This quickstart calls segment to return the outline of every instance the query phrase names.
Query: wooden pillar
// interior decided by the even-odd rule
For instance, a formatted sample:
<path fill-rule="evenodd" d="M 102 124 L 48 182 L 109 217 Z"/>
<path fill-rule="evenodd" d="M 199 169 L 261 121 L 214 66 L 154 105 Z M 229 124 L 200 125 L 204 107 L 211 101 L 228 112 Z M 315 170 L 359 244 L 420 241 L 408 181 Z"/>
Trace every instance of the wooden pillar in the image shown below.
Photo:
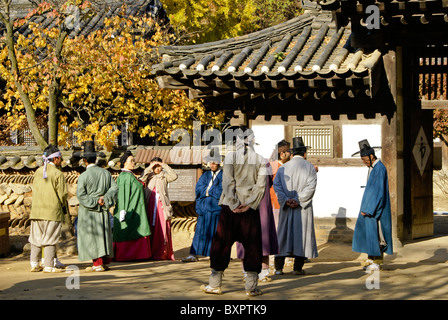
<path fill-rule="evenodd" d="M 235 113 L 235 117 L 230 120 L 230 124 L 235 126 L 242 125 L 249 127 L 250 127 L 251 123 L 251 119 L 250 121 L 246 113 L 244 113 L 241 111 L 236 111 Z"/>
<path fill-rule="evenodd" d="M 432 136 L 433 128 L 433 119 L 431 110 L 422 110 L 418 95 L 419 87 L 418 76 L 415 72 L 418 61 L 418 57 L 410 48 L 402 48 L 400 51 L 401 61 L 397 63 L 401 65 L 402 83 L 401 92 L 403 111 L 403 181 L 404 185 L 403 190 L 403 239 L 408 240 L 433 235 L 433 140 Z"/>
<path fill-rule="evenodd" d="M 381 159 L 388 171 L 389 189 L 391 203 L 392 225 L 392 234 L 394 247 L 401 247 L 403 238 L 403 217 L 404 213 L 403 206 L 404 201 L 403 189 L 404 183 L 403 179 L 404 175 L 403 158 L 403 103 L 401 93 L 402 89 L 401 58 L 401 50 L 387 52 L 383 57 L 384 68 L 392 97 L 395 103 L 396 109 L 392 117 L 384 117 L 382 124 L 382 148 Z"/>

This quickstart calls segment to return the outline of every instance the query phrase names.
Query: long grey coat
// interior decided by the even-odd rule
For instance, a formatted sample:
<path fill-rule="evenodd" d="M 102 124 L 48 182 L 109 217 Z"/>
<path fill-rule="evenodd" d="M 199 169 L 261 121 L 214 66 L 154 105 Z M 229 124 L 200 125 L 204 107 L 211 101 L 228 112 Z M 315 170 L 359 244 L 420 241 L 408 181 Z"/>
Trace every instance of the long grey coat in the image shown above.
<path fill-rule="evenodd" d="M 78 250 L 78 257 L 79 261 L 84 261 L 94 259 L 105 256 L 113 257 L 112 235 L 109 215 L 109 209 L 116 204 L 118 188 L 116 183 L 108 171 L 95 165 L 87 167 L 86 171 L 79 176 L 77 186 L 77 197 L 79 202 L 77 238 Z M 104 196 L 105 205 L 100 207 L 98 203 L 99 196 Z"/>
<path fill-rule="evenodd" d="M 300 256 L 310 258 L 314 258 L 318 256 L 317 247 L 314 228 L 312 199 L 314 195 L 317 183 L 317 176 L 316 171 L 313 165 L 300 156 L 296 156 L 279 168 L 275 177 L 273 186 L 279 201 L 280 209 L 278 228 L 279 256 Z M 299 204 L 298 208 L 293 209 L 286 205 L 287 199 L 295 199 Z"/>

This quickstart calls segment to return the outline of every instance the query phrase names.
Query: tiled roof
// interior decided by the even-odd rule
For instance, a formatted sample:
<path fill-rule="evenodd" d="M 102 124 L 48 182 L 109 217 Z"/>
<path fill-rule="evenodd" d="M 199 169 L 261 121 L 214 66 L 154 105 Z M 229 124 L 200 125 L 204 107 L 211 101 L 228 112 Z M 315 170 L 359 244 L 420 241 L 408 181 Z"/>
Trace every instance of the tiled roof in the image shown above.
<path fill-rule="evenodd" d="M 407 25 L 413 23 L 425 25 L 429 23 L 440 22 L 448 25 L 448 2 L 444 0 L 377 0 L 373 1 L 369 0 L 324 0 L 322 1 L 316 1 L 324 8 L 330 10 L 334 10 L 348 17 L 362 16 L 366 17 L 367 8 L 371 5 L 377 6 L 380 12 L 382 26 L 386 28 L 390 23 L 395 24 Z"/>
<path fill-rule="evenodd" d="M 381 50 L 363 51 L 350 46 L 351 25 L 337 28 L 330 11 L 319 10 L 308 12 L 284 23 L 244 36 L 204 44 L 185 46 L 168 46 L 158 49 L 163 56 L 163 62 L 153 67 L 158 79 L 159 87 L 188 90 L 190 98 L 202 98 L 206 100 L 215 101 L 224 96 L 231 101 L 254 99 L 261 96 L 267 99 L 277 94 L 282 100 L 292 97 L 299 99 L 306 95 L 319 99 L 323 91 L 330 92 L 333 99 L 337 99 L 342 89 L 347 97 L 352 90 L 361 90 L 368 98 L 373 96 L 374 78 L 372 74 L 381 57 Z"/>
<path fill-rule="evenodd" d="M 392 49 L 397 46 L 410 47 L 433 45 L 441 44 L 446 46 L 446 35 L 448 32 L 448 1 L 444 0 L 376 0 L 372 1 L 368 0 L 327 0 L 319 2 L 323 7 L 333 11 L 338 26 L 344 26 L 350 23 L 353 31 L 352 42 L 355 46 L 367 48 L 387 45 Z"/>
<path fill-rule="evenodd" d="M 148 148 L 148 147 L 137 150 L 135 158 L 136 163 L 147 164 L 154 158 L 157 157 L 161 158 L 163 162 L 170 164 L 200 165 L 204 162 L 203 159 L 207 152 L 207 147 L 170 147 L 158 147 Z"/>
<path fill-rule="evenodd" d="M 91 32 L 95 31 L 104 27 L 104 19 L 112 17 L 119 13 L 123 4 L 128 4 L 125 15 L 130 16 L 138 16 L 144 14 L 150 14 L 154 19 L 158 19 L 165 22 L 170 22 L 161 2 L 158 0 L 137 0 L 133 1 L 119 0 L 106 0 L 93 3 L 98 7 L 98 11 L 96 13 L 81 21 L 79 28 L 75 28 L 69 33 L 69 37 L 73 37 L 81 35 L 85 35 Z M 27 4 L 22 1 L 16 1 L 17 3 L 12 3 L 13 17 L 24 17 L 32 7 L 29 3 Z M 30 20 L 30 22 L 40 23 L 46 27 L 51 27 L 55 22 L 57 17 L 47 14 L 42 16 L 35 15 Z M 25 25 L 18 29 L 17 31 L 25 35 L 31 32 L 26 23 Z"/>
<path fill-rule="evenodd" d="M 164 162 L 169 164 L 190 165 L 200 165 L 203 163 L 202 158 L 205 153 L 205 147 L 199 148 L 195 147 L 183 148 L 179 148 L 168 146 L 155 146 L 151 147 L 145 146 L 134 146 L 131 150 L 135 158 L 136 164 L 136 169 L 142 169 L 155 157 L 161 158 Z M 3 147 L 0 147 L 0 171 L 19 172 L 32 171 L 43 165 L 42 152 L 38 147 Z M 103 167 L 113 172 L 120 171 L 119 161 L 123 150 L 116 150 L 112 152 L 100 152 L 98 159 Z M 74 151 L 70 150 L 68 151 L 61 151 L 63 158 L 62 169 L 65 171 L 84 169 L 84 166 L 79 162 L 79 158 L 73 155 Z"/>

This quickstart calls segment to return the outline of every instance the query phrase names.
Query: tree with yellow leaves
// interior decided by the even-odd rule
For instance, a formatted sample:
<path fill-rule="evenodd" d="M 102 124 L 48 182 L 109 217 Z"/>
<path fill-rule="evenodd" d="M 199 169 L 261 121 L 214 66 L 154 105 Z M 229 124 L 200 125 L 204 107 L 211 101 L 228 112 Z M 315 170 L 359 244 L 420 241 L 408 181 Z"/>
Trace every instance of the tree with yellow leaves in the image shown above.
<path fill-rule="evenodd" d="M 191 129 L 194 120 L 212 124 L 219 124 L 224 119 L 221 114 L 206 114 L 201 102 L 189 100 L 183 91 L 161 90 L 151 72 L 151 65 L 159 61 L 157 50 L 158 46 L 168 43 L 171 36 L 163 31 L 157 23 L 148 17 L 124 17 L 116 16 L 104 21 L 105 27 L 87 36 L 68 39 L 65 47 L 62 79 L 62 103 L 66 111 L 74 121 L 70 122 L 71 127 L 85 127 L 84 134 L 78 134 L 82 141 L 95 134 L 95 140 L 104 146 L 111 147 L 110 143 L 119 132 L 112 130 L 112 125 L 118 125 L 127 122 L 129 130 L 137 133 L 141 136 L 156 137 L 164 143 L 169 143 L 172 131 L 178 128 Z"/>
<path fill-rule="evenodd" d="M 0 20 L 5 28 L 1 38 L 2 46 L 0 56 L 2 62 L 0 71 L 2 78 L 7 82 L 4 97 L 7 103 L 0 106 L 7 110 L 7 114 L 12 125 L 18 125 L 26 118 L 30 129 L 37 143 L 43 150 L 47 144 L 36 123 L 36 113 L 40 110 L 48 112 L 49 142 L 55 144 L 57 140 L 57 109 L 59 90 L 59 78 L 58 63 L 60 59 L 64 41 L 69 31 L 65 22 L 71 14 L 69 6 L 75 6 L 84 12 L 87 8 L 87 2 L 75 1 L 56 1 L 52 4 L 45 2 L 40 3 L 35 9 L 31 10 L 26 18 L 14 21 L 11 14 L 11 0 L 1 0 L 0 9 Z M 22 34 L 17 35 L 15 31 L 24 25 L 31 17 L 47 14 L 56 18 L 56 27 L 36 36 L 33 29 L 34 24 L 30 24 L 31 33 L 27 38 Z M 42 99 L 43 95 L 47 97 Z M 41 90 L 40 94 L 36 93 Z"/>
<path fill-rule="evenodd" d="M 182 42 L 192 42 L 203 43 L 235 37 L 253 31 L 257 20 L 255 13 L 256 9 L 254 0 L 199 0 L 195 1 L 185 0 L 162 0 L 168 14 L 171 22 L 175 28 L 177 33 L 184 38 L 177 39 Z"/>
<path fill-rule="evenodd" d="M 96 141 L 108 149 L 112 148 L 115 137 L 121 132 L 113 129 L 123 123 L 128 123 L 130 131 L 136 132 L 143 136 L 156 137 L 163 142 L 169 142 L 172 130 L 178 128 L 191 129 L 193 120 L 214 124 L 221 123 L 224 117 L 220 114 L 206 114 L 201 103 L 197 101 L 190 101 L 182 91 L 159 90 L 154 78 L 150 72 L 151 65 L 158 61 L 157 46 L 168 43 L 170 36 L 149 17 L 132 17 L 121 14 L 104 20 L 104 27 L 85 35 L 72 38 L 68 37 L 69 30 L 74 27 L 69 13 L 75 9 L 80 20 L 94 11 L 89 2 L 79 0 L 63 1 L 57 5 L 43 2 L 24 19 L 11 23 L 8 18 L 9 10 L 7 0 L 2 0 L 4 10 L 0 17 L 7 31 L 3 36 L 4 43 L 0 52 L 0 71 L 2 78 L 6 80 L 6 93 L 2 96 L 6 102 L 0 107 L 7 111 L 12 125 L 23 122 L 25 115 L 29 126 L 38 145 L 43 149 L 47 144 L 36 126 L 36 114 L 46 112 L 48 116 L 49 132 L 49 143 L 67 144 L 66 132 L 60 129 L 65 126 L 75 129 L 79 142 L 95 137 Z M 30 18 L 38 15 L 42 16 L 46 14 L 55 15 L 54 27 L 43 26 Z M 15 34 L 13 30 L 26 26 L 29 32 Z"/>
<path fill-rule="evenodd" d="M 176 40 L 182 44 L 191 43 L 202 43 L 226 39 L 246 34 L 284 22 L 297 16 L 302 13 L 301 4 L 301 0 L 284 0 L 282 1 L 274 0 L 198 0 L 194 1 L 188 0 L 162 0 L 170 19 L 172 25 L 180 36 Z"/>

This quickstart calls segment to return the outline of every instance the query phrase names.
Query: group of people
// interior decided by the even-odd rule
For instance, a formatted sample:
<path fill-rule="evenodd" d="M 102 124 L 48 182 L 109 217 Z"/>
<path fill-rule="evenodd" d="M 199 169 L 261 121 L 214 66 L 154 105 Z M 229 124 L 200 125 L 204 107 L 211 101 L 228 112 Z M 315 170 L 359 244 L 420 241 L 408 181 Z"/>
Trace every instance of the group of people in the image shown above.
<path fill-rule="evenodd" d="M 217 147 L 210 148 L 205 160 L 209 169 L 202 174 L 195 187 L 196 198 L 195 209 L 198 215 L 194 237 L 190 249 L 190 254 L 181 261 L 188 262 L 198 261 L 198 256 L 209 257 L 211 271 L 208 284 L 200 286 L 205 293 L 222 294 L 222 277 L 230 262 L 232 247 L 236 242 L 237 254 L 242 263 L 246 295 L 251 296 L 261 295 L 258 282 L 270 281 L 269 257 L 274 256 L 275 275 L 283 274 L 285 259 L 289 257 L 294 259 L 293 272 L 298 275 L 306 274 L 303 268 L 307 259 L 317 257 L 318 253 L 314 227 L 313 198 L 316 190 L 318 168 L 307 160 L 307 150 L 311 147 L 305 146 L 301 137 L 294 137 L 292 144 L 282 139 L 275 147 L 276 160 L 268 161 L 254 151 L 255 137 L 251 128 L 240 126 L 234 129 L 233 149 L 223 159 Z M 88 271 L 106 271 L 111 261 L 126 261 L 143 259 L 174 260 L 170 221 L 174 213 L 168 195 L 167 184 L 177 179 L 176 173 L 160 159 L 154 158 L 139 178 L 133 174 L 135 159 L 128 150 L 120 159 L 122 170 L 115 182 L 110 173 L 97 165 L 93 141 L 87 141 L 81 157 L 86 163 L 86 170 L 78 178 L 77 194 L 79 205 L 77 228 L 78 256 L 80 261 L 92 260 L 92 266 L 88 267 Z M 44 152 L 44 166 L 36 171 L 33 186 L 33 196 L 30 237 L 31 249 L 31 271 L 58 272 L 55 246 L 59 240 L 62 224 L 68 219 L 66 182 L 62 172 L 57 169 L 63 159 L 57 147 L 49 146 Z M 381 270 L 384 253 L 392 254 L 391 213 L 386 169 L 366 139 L 359 142 L 361 160 L 370 169 L 353 237 L 353 251 L 367 253 L 368 259 L 361 264 L 366 269 Z M 108 216 L 110 207 L 115 207 L 113 227 Z M 43 249 L 44 255 L 44 268 L 39 266 L 38 255 Z"/>
<path fill-rule="evenodd" d="M 247 296 L 256 296 L 262 293 L 258 286 L 259 282 L 270 281 L 269 257 L 274 255 L 275 274 L 282 274 L 286 257 L 294 258 L 294 274 L 305 274 L 303 268 L 306 258 L 317 258 L 317 245 L 314 230 L 312 200 L 317 184 L 317 168 L 305 159 L 307 148 L 300 137 L 293 138 L 293 148 L 285 139 L 277 144 L 275 154 L 277 159 L 269 162 L 254 151 L 255 137 L 251 128 L 241 127 L 236 130 L 235 150 L 227 153 L 222 165 L 222 194 L 212 197 L 201 194 L 197 189 L 196 209 L 199 213 L 198 222 L 202 227 L 196 230 L 190 254 L 184 261 L 196 261 L 197 246 L 210 248 L 209 251 L 201 251 L 202 256 L 210 256 L 211 273 L 208 284 L 200 287 L 206 293 L 221 294 L 223 273 L 229 264 L 232 246 L 236 241 L 237 257 L 241 259 L 245 281 L 245 288 Z M 197 205 L 203 201 L 212 201 L 215 214 L 219 214 L 217 225 L 208 225 L 207 237 L 202 237 L 207 210 Z M 208 185 L 208 177 L 204 175 L 204 181 L 196 186 L 198 188 Z"/>
<path fill-rule="evenodd" d="M 111 261 L 125 261 L 145 259 L 165 260 L 174 260 L 170 221 L 173 215 L 173 210 L 168 195 L 167 184 L 177 179 L 176 172 L 159 158 L 154 158 L 138 179 L 132 172 L 135 165 L 135 159 L 130 151 L 126 151 L 120 159 L 121 172 L 115 182 L 109 171 L 97 165 L 97 153 L 93 141 L 86 141 L 83 152 L 78 156 L 85 162 L 86 170 L 78 178 L 76 194 L 79 204 L 77 223 L 77 244 L 79 261 L 92 261 L 92 265 L 86 268 L 86 271 L 97 272 L 108 270 Z M 43 152 L 44 165 L 35 172 L 33 186 L 33 198 L 31 210 L 31 224 L 29 241 L 31 245 L 30 263 L 32 272 L 62 272 L 56 256 L 56 246 L 59 241 L 64 222 L 70 223 L 67 200 L 67 184 L 62 172 L 59 168 L 63 158 L 57 147 L 50 145 Z M 114 206 L 113 223 L 110 218 L 110 210 Z M 39 256 L 42 252 L 43 268 L 39 260 Z"/>
<path fill-rule="evenodd" d="M 208 163 L 211 170 L 202 175 L 196 187 L 196 210 L 198 214 L 198 221 L 189 256 L 183 259 L 184 262 L 198 261 L 198 255 L 209 256 L 211 271 L 208 284 L 200 286 L 204 293 L 222 294 L 222 277 L 229 264 L 232 245 L 236 243 L 237 257 L 242 260 L 246 294 L 251 297 L 262 293 L 258 286 L 258 282 L 270 281 L 269 256 L 274 255 L 275 275 L 282 275 L 286 257 L 294 258 L 293 273 L 297 275 L 305 275 L 303 268 L 307 260 L 318 256 L 314 225 L 314 218 L 312 200 L 316 190 L 318 168 L 307 161 L 307 151 L 310 146 L 305 146 L 301 137 L 293 137 L 293 145 L 284 140 L 280 141 L 275 148 L 276 160 L 268 162 L 254 151 L 255 138 L 252 130 L 241 126 L 240 133 L 236 135 L 236 149 L 227 154 L 220 168 L 219 157 Z M 385 167 L 375 155 L 375 149 L 370 146 L 367 139 L 359 142 L 361 160 L 370 169 L 353 238 L 353 251 L 369 254 L 368 259 L 361 264 L 365 270 L 381 270 L 384 253 L 392 254 L 391 217 L 387 172 Z"/>

